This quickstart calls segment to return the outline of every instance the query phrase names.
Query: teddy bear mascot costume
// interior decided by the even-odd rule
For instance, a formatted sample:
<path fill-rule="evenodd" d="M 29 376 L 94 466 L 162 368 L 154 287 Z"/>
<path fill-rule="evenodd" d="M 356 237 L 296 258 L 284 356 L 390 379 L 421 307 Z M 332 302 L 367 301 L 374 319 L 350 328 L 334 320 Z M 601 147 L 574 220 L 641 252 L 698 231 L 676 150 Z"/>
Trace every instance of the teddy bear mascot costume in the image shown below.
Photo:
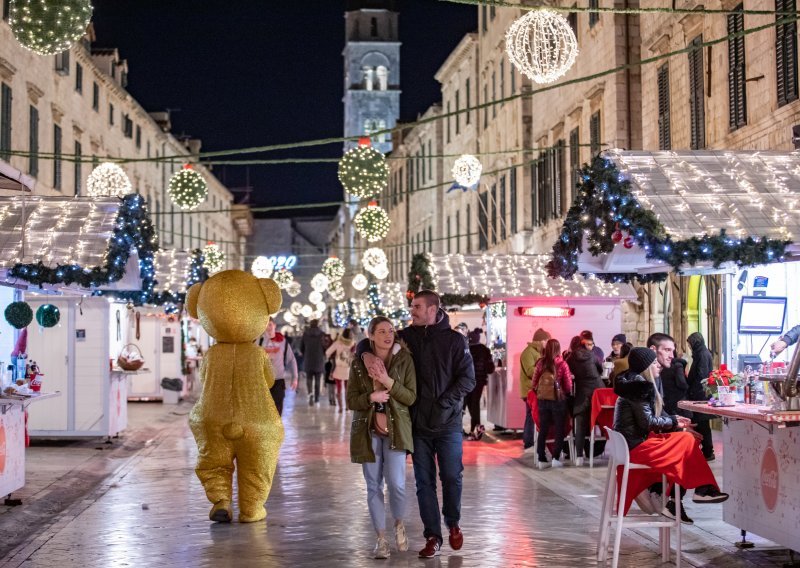
<path fill-rule="evenodd" d="M 214 522 L 230 522 L 232 518 L 232 479 L 235 465 L 237 470 L 239 514 L 239 522 L 255 522 L 266 518 L 265 503 L 270 491 L 284 434 L 282 422 L 269 391 L 275 381 L 267 353 L 253 342 L 265 331 L 271 315 L 279 310 L 281 303 L 281 291 L 272 279 L 260 279 L 242 270 L 227 270 L 215 274 L 203 283 L 194 284 L 187 293 L 186 307 L 190 316 L 199 320 L 204 330 L 217 341 L 206 353 L 200 369 L 202 394 L 190 413 L 190 423 L 199 451 L 196 473 L 213 505 L 208 517 Z"/>

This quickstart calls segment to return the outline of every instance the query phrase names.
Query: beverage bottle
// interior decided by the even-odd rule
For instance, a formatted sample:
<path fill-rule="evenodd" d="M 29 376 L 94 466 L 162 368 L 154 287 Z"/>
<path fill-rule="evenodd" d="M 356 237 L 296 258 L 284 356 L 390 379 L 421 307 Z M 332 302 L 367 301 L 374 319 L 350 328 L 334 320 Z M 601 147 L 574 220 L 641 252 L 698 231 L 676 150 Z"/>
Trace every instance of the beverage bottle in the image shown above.
<path fill-rule="evenodd" d="M 748 404 L 750 403 L 751 393 L 751 384 L 749 381 L 745 383 L 744 388 L 743 403 Z"/>

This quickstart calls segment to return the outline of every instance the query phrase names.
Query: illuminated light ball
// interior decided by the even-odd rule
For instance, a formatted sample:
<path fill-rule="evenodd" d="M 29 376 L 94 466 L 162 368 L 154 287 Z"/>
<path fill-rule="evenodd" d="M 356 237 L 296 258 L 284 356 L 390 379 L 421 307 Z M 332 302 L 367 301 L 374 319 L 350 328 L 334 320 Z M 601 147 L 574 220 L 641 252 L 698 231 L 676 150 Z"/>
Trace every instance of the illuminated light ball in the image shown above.
<path fill-rule="evenodd" d="M 301 310 L 301 315 L 305 318 L 307 319 L 311 317 L 313 313 L 313 308 L 309 305 L 303 305 L 302 309 Z"/>
<path fill-rule="evenodd" d="M 287 311 L 282 314 L 285 322 L 291 325 L 295 325 L 298 321 L 297 316 L 299 313 L 296 315 L 292 313 Z"/>
<path fill-rule="evenodd" d="M 369 203 L 367 207 L 359 210 L 354 219 L 355 226 L 360 236 L 370 242 L 375 242 L 387 237 L 391 222 L 386 211 L 373 201 Z"/>
<path fill-rule="evenodd" d="M 302 304 L 298 302 L 292 302 L 289 308 L 289 312 L 294 315 L 299 315 L 302 308 Z"/>
<path fill-rule="evenodd" d="M 389 271 L 388 267 L 384 266 L 381 266 L 376 269 L 373 273 L 374 276 L 379 279 L 382 280 L 388 277 L 389 275 Z"/>
<path fill-rule="evenodd" d="M 345 297 L 345 293 L 344 289 L 340 283 L 335 283 L 335 285 L 331 286 L 328 291 L 331 298 L 336 301 L 342 301 Z"/>
<path fill-rule="evenodd" d="M 172 175 L 169 181 L 168 188 L 168 194 L 173 203 L 183 210 L 193 210 L 198 208 L 200 204 L 204 202 L 208 195 L 208 186 L 203 176 L 186 164 L 183 169 L 179 170 Z"/>
<path fill-rule="evenodd" d="M 259 256 L 252 262 L 251 269 L 252 274 L 258 278 L 268 278 L 272 275 L 273 269 L 273 264 L 266 256 Z"/>
<path fill-rule="evenodd" d="M 310 284 L 313 290 L 319 292 L 325 292 L 328 288 L 330 282 L 327 276 L 321 273 L 317 273 L 311 280 Z"/>
<path fill-rule="evenodd" d="M 314 319 L 319 320 L 323 318 L 324 312 L 313 310 L 311 315 L 311 319 Z"/>
<path fill-rule="evenodd" d="M 377 268 L 381 266 L 385 266 L 388 262 L 387 256 L 383 250 L 377 247 L 373 247 L 366 250 L 362 256 L 362 263 L 366 271 L 372 272 Z"/>
<path fill-rule="evenodd" d="M 58 324 L 60 320 L 60 312 L 59 308 L 51 304 L 43 304 L 36 310 L 36 320 L 39 325 L 44 328 L 51 328 Z"/>
<path fill-rule="evenodd" d="M 352 281 L 352 285 L 354 289 L 358 291 L 362 291 L 366 288 L 368 284 L 368 280 L 365 275 L 361 274 L 357 274 Z"/>
<path fill-rule="evenodd" d="M 324 261 L 321 271 L 331 282 L 340 280 L 343 278 L 346 269 L 344 263 L 336 257 L 330 257 Z"/>
<path fill-rule="evenodd" d="M 212 274 L 220 271 L 224 268 L 225 260 L 225 254 L 220 250 L 219 246 L 213 243 L 208 243 L 203 249 L 204 262 L 203 263 L 204 267 Z"/>
<path fill-rule="evenodd" d="M 97 198 L 104 197 L 122 197 L 128 194 L 132 193 L 133 189 L 130 180 L 124 170 L 119 165 L 109 162 L 104 162 L 94 168 L 88 177 L 86 182 L 87 194 L 91 197 Z"/>
<path fill-rule="evenodd" d="M 475 156 L 465 154 L 456 159 L 452 169 L 453 179 L 461 186 L 466 188 L 474 186 L 479 182 L 482 171 L 482 164 Z"/>
<path fill-rule="evenodd" d="M 348 193 L 356 197 L 365 199 L 375 196 L 388 185 L 389 168 L 383 153 L 376 149 L 366 145 L 360 145 L 345 153 L 339 162 L 338 177 L 344 188 Z"/>
<path fill-rule="evenodd" d="M 314 290 L 309 294 L 308 298 L 310 303 L 315 304 L 316 304 L 322 301 L 323 297 L 321 292 L 316 290 Z"/>
<path fill-rule="evenodd" d="M 327 308 L 327 304 L 324 302 L 320 302 L 315 304 L 315 308 L 316 312 L 320 313 L 324 313 Z"/>
<path fill-rule="evenodd" d="M 40 55 L 54 55 L 66 51 L 85 34 L 92 15 L 92 6 L 90 0 L 11 0 L 9 4 L 9 24 L 16 39 L 23 47 Z"/>
<path fill-rule="evenodd" d="M 574 33 L 566 18 L 556 12 L 545 10 L 531 10 L 510 25 L 506 33 L 506 52 L 509 59 L 519 72 L 538 84 L 552 83 L 567 73 L 574 63 L 578 53 L 578 43 Z"/>
<path fill-rule="evenodd" d="M 282 289 L 286 289 L 294 282 L 294 278 L 293 273 L 289 270 L 285 269 L 281 269 L 273 274 L 273 279 L 276 283 Z"/>
<path fill-rule="evenodd" d="M 290 297 L 297 297 L 301 293 L 302 289 L 301 284 L 296 281 L 291 281 L 285 288 L 285 290 Z"/>

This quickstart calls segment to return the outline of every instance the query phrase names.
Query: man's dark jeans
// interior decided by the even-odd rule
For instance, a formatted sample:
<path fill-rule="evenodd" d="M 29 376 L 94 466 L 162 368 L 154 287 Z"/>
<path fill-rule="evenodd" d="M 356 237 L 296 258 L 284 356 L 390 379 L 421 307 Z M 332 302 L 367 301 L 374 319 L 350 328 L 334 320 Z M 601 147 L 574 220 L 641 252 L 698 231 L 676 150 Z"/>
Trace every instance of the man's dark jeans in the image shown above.
<path fill-rule="evenodd" d="M 413 436 L 414 450 L 412 457 L 420 514 L 424 527 L 424 538 L 434 536 L 442 543 L 441 518 L 443 514 L 448 528 L 458 525 L 460 520 L 463 469 L 462 452 L 463 438 L 461 430 L 446 433 L 433 437 Z M 439 475 L 442 481 L 443 506 L 440 514 L 437 492 L 437 460 L 440 471 Z"/>
<path fill-rule="evenodd" d="M 523 433 L 522 437 L 524 450 L 534 445 L 534 429 L 535 425 L 532 418 L 531 409 L 526 399 L 522 399 L 525 406 L 525 419 Z"/>

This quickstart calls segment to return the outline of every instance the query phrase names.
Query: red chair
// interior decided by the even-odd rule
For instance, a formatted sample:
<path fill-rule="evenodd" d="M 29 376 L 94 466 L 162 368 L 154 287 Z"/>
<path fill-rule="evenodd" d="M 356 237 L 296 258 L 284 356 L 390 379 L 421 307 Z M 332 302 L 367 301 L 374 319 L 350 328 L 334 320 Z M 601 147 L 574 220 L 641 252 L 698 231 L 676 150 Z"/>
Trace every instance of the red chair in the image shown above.
<path fill-rule="evenodd" d="M 538 407 L 538 400 L 535 392 L 530 389 L 527 399 L 527 403 L 530 407 L 531 411 L 531 415 L 534 422 L 534 447 L 536 447 L 540 430 L 540 423 Z M 572 418 L 568 411 L 565 422 L 565 437 L 564 439 L 567 444 L 569 451 L 570 459 L 575 457 L 574 436 L 572 435 L 573 423 Z M 555 443 L 554 425 L 552 425 L 550 431 L 546 433 L 546 443 L 552 454 L 553 446 Z M 538 453 L 534 451 L 534 464 L 538 466 Z"/>
<path fill-rule="evenodd" d="M 612 428 L 613 422 L 615 404 L 618 397 L 614 392 L 612 388 L 599 388 L 594 391 L 592 398 L 590 423 L 589 464 L 590 468 L 593 468 L 594 452 L 594 444 L 595 440 L 604 440 L 608 439 L 602 433 L 605 427 Z M 595 433 L 599 428 L 599 434 L 597 437 Z"/>

